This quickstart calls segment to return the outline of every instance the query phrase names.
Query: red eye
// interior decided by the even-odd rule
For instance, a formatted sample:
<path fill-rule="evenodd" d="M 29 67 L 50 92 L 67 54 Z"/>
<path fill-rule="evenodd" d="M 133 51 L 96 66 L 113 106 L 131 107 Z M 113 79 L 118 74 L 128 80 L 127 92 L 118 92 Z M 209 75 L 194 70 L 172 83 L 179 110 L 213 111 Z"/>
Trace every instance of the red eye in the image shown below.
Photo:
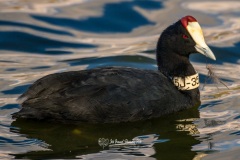
<path fill-rule="evenodd" d="M 183 34 L 182 36 L 184 39 L 188 39 L 189 37 L 187 35 Z"/>

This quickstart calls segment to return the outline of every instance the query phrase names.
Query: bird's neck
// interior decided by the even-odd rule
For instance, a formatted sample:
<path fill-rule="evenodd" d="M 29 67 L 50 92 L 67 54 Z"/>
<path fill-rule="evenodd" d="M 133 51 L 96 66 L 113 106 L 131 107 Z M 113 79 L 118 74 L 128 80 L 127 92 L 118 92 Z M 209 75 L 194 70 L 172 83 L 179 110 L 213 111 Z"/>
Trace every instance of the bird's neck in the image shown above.
<path fill-rule="evenodd" d="M 157 50 L 157 56 L 158 70 L 171 80 L 172 80 L 173 77 L 185 77 L 194 75 L 196 72 L 189 60 L 189 57 L 181 56 L 179 54 L 172 52 L 168 51 L 164 51 L 164 49 L 162 50 Z M 181 90 L 180 92 L 186 95 L 187 96 L 191 104 L 195 105 L 200 103 L 200 96 L 199 89 L 197 88 L 190 90 Z"/>
<path fill-rule="evenodd" d="M 159 71 L 163 73 L 165 76 L 170 77 L 183 77 L 190 76 L 196 74 L 196 72 L 189 60 L 189 57 L 186 57 L 178 55 L 177 53 L 164 51 L 158 52 L 161 52 L 157 54 L 157 59 L 158 67 Z"/>

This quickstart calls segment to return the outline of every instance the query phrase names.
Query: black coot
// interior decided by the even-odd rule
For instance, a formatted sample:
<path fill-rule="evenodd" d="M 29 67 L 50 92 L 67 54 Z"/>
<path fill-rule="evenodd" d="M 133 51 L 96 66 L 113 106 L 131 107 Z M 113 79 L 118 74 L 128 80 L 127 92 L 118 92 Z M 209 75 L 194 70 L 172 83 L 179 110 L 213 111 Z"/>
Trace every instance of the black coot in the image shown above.
<path fill-rule="evenodd" d="M 16 118 L 23 118 L 55 121 L 70 122 L 74 121 L 85 122 L 115 123 L 120 122 L 143 120 L 157 117 L 179 111 L 200 104 L 200 96 L 198 88 L 199 84 L 198 74 L 189 61 L 189 55 L 192 53 L 200 53 L 210 58 L 215 60 L 215 56 L 206 44 L 204 40 L 203 34 L 200 26 L 195 18 L 191 16 L 186 16 L 181 19 L 163 31 L 158 41 L 156 50 L 158 67 L 158 71 L 146 70 L 124 67 L 107 67 L 88 70 L 66 72 L 62 73 L 57 73 L 46 76 L 36 81 L 25 93 L 20 96 L 22 109 L 17 113 L 12 116 Z"/>

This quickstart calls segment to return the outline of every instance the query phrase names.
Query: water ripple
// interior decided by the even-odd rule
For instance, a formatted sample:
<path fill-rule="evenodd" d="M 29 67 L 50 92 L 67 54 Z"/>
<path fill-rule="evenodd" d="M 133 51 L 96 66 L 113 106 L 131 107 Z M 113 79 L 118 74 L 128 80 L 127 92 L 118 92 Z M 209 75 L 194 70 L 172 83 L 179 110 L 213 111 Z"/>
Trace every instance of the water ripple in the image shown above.
<path fill-rule="evenodd" d="M 145 1 L 131 1 L 123 2 L 115 3 L 117 2 L 112 3 L 108 3 L 103 6 L 103 11 L 102 15 L 94 17 L 90 17 L 83 19 L 77 19 L 63 18 L 51 17 L 36 15 L 32 15 L 32 18 L 54 25 L 68 27 L 66 28 L 71 28 L 87 32 L 102 33 L 125 33 L 130 32 L 134 29 L 145 25 L 152 25 L 156 24 L 150 21 L 134 9 L 134 7 L 138 6 L 142 8 L 149 9 L 159 9 L 163 6 L 161 6 L 161 2 L 157 2 L 151 0 L 147 2 Z M 108 20 L 111 19 L 111 21 Z"/>
<path fill-rule="evenodd" d="M 1 46 L 0 50 L 7 50 L 20 52 L 48 54 L 60 55 L 61 54 L 70 54 L 73 52 L 65 51 L 61 50 L 61 48 L 91 48 L 96 47 L 95 45 L 78 43 L 72 43 L 54 40 L 51 39 L 38 36 L 23 32 L 12 31 L 6 32 L 8 31 L 1 32 L 0 30 L 0 40 Z M 9 37 L 16 37 L 13 39 L 7 37 Z"/>
<path fill-rule="evenodd" d="M 15 22 L 0 20 L 0 26 L 4 26 L 19 27 L 29 28 L 37 31 L 46 32 L 48 33 L 62 35 L 72 36 L 74 35 L 70 33 L 65 31 L 60 30 L 56 30 L 48 28 L 46 28 L 30 24 L 25 23 Z"/>

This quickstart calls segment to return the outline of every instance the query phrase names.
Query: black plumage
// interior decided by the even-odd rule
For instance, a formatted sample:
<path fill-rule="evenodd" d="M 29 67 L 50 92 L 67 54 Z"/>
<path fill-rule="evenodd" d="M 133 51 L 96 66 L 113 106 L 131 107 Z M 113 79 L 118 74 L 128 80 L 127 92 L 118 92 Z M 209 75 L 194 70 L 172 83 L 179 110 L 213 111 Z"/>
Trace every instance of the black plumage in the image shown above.
<path fill-rule="evenodd" d="M 196 43 L 186 29 L 180 20 L 164 30 L 159 39 L 157 45 L 157 55 L 158 71 L 137 69 L 125 67 L 107 67 L 88 70 L 65 72 L 52 74 L 44 77 L 36 81 L 20 98 L 22 101 L 21 110 L 12 117 L 21 118 L 26 118 L 44 120 L 89 122 L 112 123 L 141 120 L 153 118 L 179 111 L 200 104 L 200 96 L 198 88 L 182 91 L 177 89 L 172 82 L 172 77 L 176 76 L 181 77 L 189 76 L 195 74 L 195 70 L 189 61 L 189 54 L 197 52 L 195 48 Z"/>

